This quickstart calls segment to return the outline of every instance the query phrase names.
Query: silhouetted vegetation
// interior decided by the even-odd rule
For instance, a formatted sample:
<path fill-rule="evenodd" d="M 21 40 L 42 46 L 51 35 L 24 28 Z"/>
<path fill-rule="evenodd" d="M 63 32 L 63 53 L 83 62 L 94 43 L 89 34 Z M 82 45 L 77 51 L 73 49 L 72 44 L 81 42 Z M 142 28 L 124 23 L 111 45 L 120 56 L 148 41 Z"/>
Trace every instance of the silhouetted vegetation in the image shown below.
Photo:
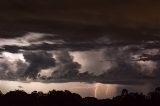
<path fill-rule="evenodd" d="M 156 88 L 155 91 L 148 93 L 148 95 L 144 95 L 143 93 L 129 93 L 127 89 L 123 89 L 121 95 L 114 97 L 111 99 L 99 99 L 92 97 L 87 97 L 83 98 L 79 95 L 75 93 L 71 93 L 70 91 L 56 91 L 54 90 L 50 91 L 46 94 L 45 94 L 42 92 L 33 91 L 31 94 L 27 94 L 27 93 L 21 90 L 17 90 L 8 92 L 9 93 L 3 94 L 0 90 L 0 104 L 4 106 L 66 106 L 64 105 L 69 106 L 140 106 L 138 105 L 145 106 L 159 106 L 160 104 L 160 88 Z"/>

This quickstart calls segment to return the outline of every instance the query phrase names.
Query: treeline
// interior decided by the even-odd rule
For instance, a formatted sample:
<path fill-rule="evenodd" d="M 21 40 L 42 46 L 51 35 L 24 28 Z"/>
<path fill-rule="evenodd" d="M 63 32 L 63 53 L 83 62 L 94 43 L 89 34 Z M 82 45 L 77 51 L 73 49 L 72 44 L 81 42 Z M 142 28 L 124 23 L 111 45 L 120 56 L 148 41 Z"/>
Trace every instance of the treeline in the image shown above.
<path fill-rule="evenodd" d="M 99 99 L 92 97 L 88 97 L 82 98 L 79 94 L 73 93 L 72 93 L 69 91 L 56 91 L 54 90 L 50 91 L 46 94 L 45 94 L 42 92 L 33 91 L 31 94 L 28 94 L 22 90 L 18 90 L 7 92 L 9 93 L 3 94 L 4 93 L 0 92 L 0 105 L 3 106 L 140 106 L 138 105 L 145 106 L 160 106 L 160 88 L 156 88 L 155 91 L 148 93 L 148 95 L 144 95 L 143 93 L 128 93 L 128 91 L 127 89 L 123 89 L 121 95 L 114 97 L 111 99 Z"/>

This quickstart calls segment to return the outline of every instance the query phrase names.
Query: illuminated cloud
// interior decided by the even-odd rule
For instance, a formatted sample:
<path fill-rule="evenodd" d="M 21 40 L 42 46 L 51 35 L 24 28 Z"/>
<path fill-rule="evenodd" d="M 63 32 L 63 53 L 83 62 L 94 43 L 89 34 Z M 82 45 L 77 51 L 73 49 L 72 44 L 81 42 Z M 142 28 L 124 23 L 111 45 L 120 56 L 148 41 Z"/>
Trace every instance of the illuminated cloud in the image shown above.
<path fill-rule="evenodd" d="M 81 67 L 79 71 L 81 73 L 88 72 L 95 75 L 99 75 L 102 74 L 111 67 L 111 63 L 109 61 L 105 61 L 103 55 L 103 53 L 104 51 L 100 49 L 99 51 L 94 50 L 88 51 L 71 52 L 71 56 L 72 54 L 74 58 L 72 59 L 82 65 L 81 66 Z"/>
<path fill-rule="evenodd" d="M 66 40 L 55 35 L 40 33 L 28 33 L 23 36 L 18 38 L 19 39 L 29 43 L 31 45 L 25 45 L 18 44 L 16 38 L 15 41 L 18 45 L 1 45 L 2 50 L 1 55 L 1 64 L 5 64 L 3 68 L 1 68 L 1 73 L 6 73 L 1 79 L 34 81 L 55 82 L 67 82 L 74 81 L 79 82 L 77 81 L 88 82 L 94 82 L 126 84 L 135 84 L 146 83 L 146 81 L 151 82 L 153 79 L 156 80 L 159 74 L 156 74 L 158 71 L 159 58 L 156 57 L 159 56 L 159 50 L 156 46 L 160 43 L 157 41 L 142 41 L 137 43 L 133 42 L 121 41 L 108 39 L 105 37 L 99 38 L 94 42 L 84 41 L 86 42 L 77 42 L 77 43 L 69 41 L 64 41 Z M 151 45 L 155 47 L 154 49 L 147 48 Z M 146 56 L 147 61 L 142 59 L 143 56 Z M 13 52 L 15 47 L 17 50 Z M 16 64 L 24 64 L 20 66 Z M 46 46 L 42 46 L 43 43 Z M 89 44 L 90 46 L 85 46 Z M 10 65 L 11 63 L 15 65 Z"/>
<path fill-rule="evenodd" d="M 25 71 L 29 65 L 27 62 L 25 62 L 23 55 L 24 54 L 14 54 L 6 52 L 3 52 L 2 54 L 3 58 L 0 59 L 0 66 L 1 64 L 0 71 L 0 77 L 1 79 L 10 80 L 21 80 L 21 76 L 25 73 Z"/>

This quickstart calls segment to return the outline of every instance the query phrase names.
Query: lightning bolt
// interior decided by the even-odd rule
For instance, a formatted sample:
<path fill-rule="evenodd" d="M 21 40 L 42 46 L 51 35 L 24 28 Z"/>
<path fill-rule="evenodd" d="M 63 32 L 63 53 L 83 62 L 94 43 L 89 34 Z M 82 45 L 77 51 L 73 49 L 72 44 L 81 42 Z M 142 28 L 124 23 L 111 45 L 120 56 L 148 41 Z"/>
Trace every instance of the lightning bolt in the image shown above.
<path fill-rule="evenodd" d="M 97 83 L 95 84 L 94 97 L 97 98 L 97 94 L 99 83 Z"/>

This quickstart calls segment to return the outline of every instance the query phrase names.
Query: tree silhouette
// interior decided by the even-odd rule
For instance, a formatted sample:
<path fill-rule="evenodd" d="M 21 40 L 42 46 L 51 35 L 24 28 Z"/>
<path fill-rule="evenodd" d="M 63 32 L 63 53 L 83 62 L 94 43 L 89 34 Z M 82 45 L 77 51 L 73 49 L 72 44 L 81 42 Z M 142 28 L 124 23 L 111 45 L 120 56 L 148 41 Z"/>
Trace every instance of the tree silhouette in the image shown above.
<path fill-rule="evenodd" d="M 0 90 L 0 96 L 4 95 L 3 94 Z"/>
<path fill-rule="evenodd" d="M 128 95 L 128 90 L 127 89 L 123 89 L 121 93 L 121 97 L 122 96 Z"/>
<path fill-rule="evenodd" d="M 147 96 L 142 93 L 132 92 L 129 93 L 127 89 L 123 89 L 121 93 L 121 95 L 117 96 L 112 99 L 99 99 L 92 97 L 88 97 L 82 98 L 79 94 L 73 93 L 67 90 L 63 91 L 58 91 L 54 90 L 47 92 L 49 93 L 44 93 L 40 91 L 34 91 L 30 94 L 28 94 L 24 91 L 23 90 L 19 90 L 11 91 L 5 94 L 3 94 L 0 90 L 0 102 L 2 106 L 65 106 L 63 105 L 72 106 L 113 106 L 135 106 L 139 105 L 148 106 L 156 106 L 160 105 L 160 89 L 159 87 L 155 89 L 155 91 L 149 93 Z"/>

